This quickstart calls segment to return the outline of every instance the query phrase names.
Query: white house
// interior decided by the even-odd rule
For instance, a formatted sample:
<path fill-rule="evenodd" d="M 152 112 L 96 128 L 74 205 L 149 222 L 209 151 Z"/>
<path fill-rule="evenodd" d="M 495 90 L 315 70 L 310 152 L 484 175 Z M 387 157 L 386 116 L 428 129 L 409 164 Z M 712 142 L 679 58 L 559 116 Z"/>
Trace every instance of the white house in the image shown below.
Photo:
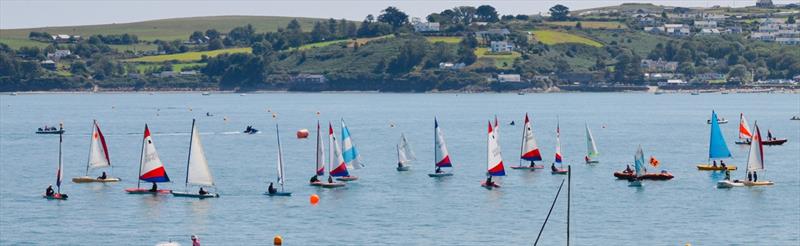
<path fill-rule="evenodd" d="M 694 25 L 696 28 L 704 29 L 708 28 L 709 29 L 718 27 L 717 21 L 696 21 L 695 20 Z"/>
<path fill-rule="evenodd" d="M 56 60 L 60 60 L 60 59 L 71 55 L 71 51 L 69 50 L 57 50 L 53 53 L 47 53 L 47 58 L 49 59 Z"/>
<path fill-rule="evenodd" d="M 511 52 L 514 48 L 513 44 L 507 41 L 492 41 L 490 44 L 490 51 L 493 53 Z"/>
<path fill-rule="evenodd" d="M 519 74 L 501 74 L 497 75 L 497 81 L 503 83 L 517 83 L 522 82 L 521 77 Z"/>
<path fill-rule="evenodd" d="M 417 17 L 413 18 L 411 23 L 413 27 L 416 32 L 436 32 L 440 31 L 440 24 L 436 22 L 422 22 L 419 17 L 418 19 Z"/>

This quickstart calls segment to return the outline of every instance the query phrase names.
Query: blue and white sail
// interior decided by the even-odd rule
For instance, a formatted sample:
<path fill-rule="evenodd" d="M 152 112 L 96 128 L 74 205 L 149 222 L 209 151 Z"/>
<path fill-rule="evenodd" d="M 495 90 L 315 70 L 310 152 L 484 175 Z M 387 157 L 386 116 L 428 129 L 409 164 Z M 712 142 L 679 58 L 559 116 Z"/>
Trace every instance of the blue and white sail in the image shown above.
<path fill-rule="evenodd" d="M 342 118 L 341 122 L 342 134 L 342 145 L 343 151 L 342 155 L 347 166 L 357 169 L 364 168 L 365 166 L 360 160 L 360 156 L 355 145 L 352 140 L 350 132 L 346 125 L 345 121 Z"/>
<path fill-rule="evenodd" d="M 635 155 L 635 164 L 634 166 L 635 170 L 635 174 L 637 178 L 642 176 L 646 173 L 645 166 L 645 161 L 642 148 L 643 147 L 639 146 Z"/>
<path fill-rule="evenodd" d="M 728 148 L 718 122 L 718 118 L 715 112 L 712 110 L 711 123 L 710 137 L 709 146 L 709 160 L 729 158 L 732 157 L 731 153 Z"/>

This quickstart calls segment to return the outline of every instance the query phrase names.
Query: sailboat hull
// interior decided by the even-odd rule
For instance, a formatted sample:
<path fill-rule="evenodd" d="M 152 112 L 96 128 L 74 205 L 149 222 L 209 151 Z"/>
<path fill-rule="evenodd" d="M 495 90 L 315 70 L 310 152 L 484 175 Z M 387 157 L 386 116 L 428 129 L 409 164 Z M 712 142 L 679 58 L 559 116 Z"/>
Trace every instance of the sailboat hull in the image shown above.
<path fill-rule="evenodd" d="M 542 169 L 545 167 L 542 165 L 536 165 L 532 166 L 513 166 L 509 167 L 512 169 L 521 170 L 531 170 L 538 169 Z"/>
<path fill-rule="evenodd" d="M 485 188 L 490 190 L 494 188 L 500 188 L 501 186 L 496 183 L 489 185 L 488 186 L 484 180 L 482 183 L 481 181 L 481 186 Z"/>
<path fill-rule="evenodd" d="M 754 182 L 748 181 L 744 181 L 746 182 L 743 182 L 745 186 L 763 186 L 774 185 L 774 182 L 770 181 L 758 181 Z"/>
<path fill-rule="evenodd" d="M 335 188 L 342 187 L 346 186 L 346 183 L 340 182 L 335 182 L 333 183 L 322 183 L 320 186 L 324 188 Z"/>
<path fill-rule="evenodd" d="M 52 196 L 42 195 L 43 198 L 50 200 L 66 200 L 68 197 L 68 195 L 59 193 L 57 193 Z"/>
<path fill-rule="evenodd" d="M 291 196 L 292 193 L 290 192 L 278 192 L 274 193 L 264 192 L 264 195 L 271 196 Z"/>
<path fill-rule="evenodd" d="M 411 167 L 406 165 L 406 166 L 397 167 L 396 170 L 399 171 L 408 171 L 412 168 Z"/>
<path fill-rule="evenodd" d="M 207 198 L 218 198 L 219 196 L 219 194 L 215 193 L 209 193 L 202 195 L 201 195 L 197 193 L 179 192 L 173 192 L 175 191 L 171 192 L 173 196 L 178 197 L 183 197 L 198 198 L 202 199 Z"/>
<path fill-rule="evenodd" d="M 722 180 L 724 181 L 719 181 L 717 184 L 717 188 L 724 188 L 743 187 L 744 185 L 744 183 L 737 180 L 736 181 L 726 180 Z"/>
<path fill-rule="evenodd" d="M 320 181 L 316 181 L 314 182 L 310 182 L 309 185 L 314 186 L 320 186 L 324 183 Z"/>
<path fill-rule="evenodd" d="M 433 178 L 442 177 L 453 176 L 453 173 L 431 173 L 427 175 L 430 177 L 435 177 Z"/>
<path fill-rule="evenodd" d="M 160 189 L 153 192 L 148 189 L 144 188 L 128 188 L 124 190 L 129 194 L 155 194 L 153 195 L 161 194 L 169 194 L 173 191 L 166 189 Z"/>
<path fill-rule="evenodd" d="M 565 175 L 569 172 L 568 171 L 567 169 L 559 169 L 555 170 L 552 170 L 551 173 L 555 175 Z"/>
<path fill-rule="evenodd" d="M 104 179 L 99 179 L 95 177 L 84 176 L 82 177 L 76 177 L 71 180 L 75 183 L 86 183 L 97 182 L 101 183 L 118 182 L 122 180 L 119 178 L 111 177 Z"/>
<path fill-rule="evenodd" d="M 596 164 L 600 162 L 596 160 L 589 160 L 585 162 L 587 163 L 585 164 Z"/>
<path fill-rule="evenodd" d="M 336 180 L 341 181 L 353 181 L 358 180 L 358 177 L 356 176 L 345 176 L 341 177 L 337 177 Z"/>
<path fill-rule="evenodd" d="M 696 166 L 698 170 L 705 171 L 720 171 L 724 169 L 720 166 L 715 166 L 707 164 L 699 164 Z M 728 171 L 729 170 L 735 170 L 737 169 L 736 165 L 726 165 Z"/>

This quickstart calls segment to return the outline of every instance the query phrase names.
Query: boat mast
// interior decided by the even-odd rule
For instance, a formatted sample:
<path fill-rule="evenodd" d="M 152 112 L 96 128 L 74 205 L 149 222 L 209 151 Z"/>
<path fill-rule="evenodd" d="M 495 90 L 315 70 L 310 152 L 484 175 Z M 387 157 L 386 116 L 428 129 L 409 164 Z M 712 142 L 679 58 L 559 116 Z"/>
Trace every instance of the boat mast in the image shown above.
<path fill-rule="evenodd" d="M 317 165 L 319 164 L 320 158 L 319 159 L 320 150 L 319 152 L 320 146 L 320 139 L 321 141 L 320 132 L 320 127 L 319 120 L 317 120 L 317 137 L 315 153 L 315 157 L 316 162 L 314 168 L 314 172 L 316 177 L 317 175 L 318 169 Z"/>
<path fill-rule="evenodd" d="M 281 186 L 281 192 L 285 191 L 284 190 L 283 177 L 283 164 L 282 153 L 279 134 L 279 129 L 277 121 L 276 123 L 276 135 L 278 147 L 278 182 Z"/>
<path fill-rule="evenodd" d="M 62 151 L 63 135 L 63 131 L 60 131 L 59 136 L 59 155 L 57 179 L 57 193 L 61 194 L 60 193 L 61 178 L 63 170 L 62 169 Z M 60 130 L 63 130 L 63 122 L 60 126 Z"/>
<path fill-rule="evenodd" d="M 519 166 L 522 166 L 523 161 L 522 163 L 523 158 L 521 157 L 525 154 L 524 152 L 526 136 L 527 131 L 526 126 L 527 125 L 524 121 L 523 125 L 523 129 L 522 127 L 523 132 L 521 141 L 520 150 Z M 527 118 L 528 114 L 526 112 L 526 120 Z"/>
<path fill-rule="evenodd" d="M 141 170 L 143 162 L 144 148 L 145 144 L 146 136 L 142 139 L 142 145 L 140 155 L 140 162 L 139 173 L 137 177 L 137 189 L 140 188 L 140 184 L 141 180 L 140 178 L 141 176 Z M 148 127 L 146 123 L 145 125 L 145 133 L 149 132 L 148 131 Z"/>
<path fill-rule="evenodd" d="M 434 134 L 434 159 L 433 157 L 434 163 L 434 173 L 436 173 L 437 165 L 437 154 L 439 150 L 437 149 L 439 149 L 437 145 L 438 126 L 438 122 L 435 116 L 435 121 Z"/>
<path fill-rule="evenodd" d="M 92 130 L 90 138 L 90 146 L 89 144 L 90 150 L 87 159 L 86 172 L 86 176 L 88 176 L 91 158 L 92 152 L 92 146 L 93 142 L 96 120 L 94 120 L 94 122 L 92 126 Z"/>
<path fill-rule="evenodd" d="M 191 130 L 190 135 L 189 152 L 187 160 L 186 176 L 185 181 L 185 191 L 188 192 L 188 181 L 190 165 L 191 158 L 192 152 L 192 144 L 194 136 L 195 123 L 195 119 L 193 119 L 192 127 Z"/>

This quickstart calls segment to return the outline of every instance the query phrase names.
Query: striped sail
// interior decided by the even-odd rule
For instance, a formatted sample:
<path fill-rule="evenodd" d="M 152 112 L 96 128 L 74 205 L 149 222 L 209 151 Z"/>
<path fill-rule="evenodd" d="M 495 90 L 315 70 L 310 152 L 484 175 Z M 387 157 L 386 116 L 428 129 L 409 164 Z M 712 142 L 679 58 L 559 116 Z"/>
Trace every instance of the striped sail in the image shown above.
<path fill-rule="evenodd" d="M 87 166 L 87 173 L 89 169 L 106 167 L 110 167 L 110 160 L 106 143 L 105 139 L 96 120 L 93 123 L 93 131 L 91 136 L 89 156 Z"/>
<path fill-rule="evenodd" d="M 529 118 L 526 112 L 524 124 L 523 139 L 521 154 L 520 158 L 528 161 L 541 161 L 542 159 L 541 154 L 534 136 L 532 128 L 532 124 L 529 119 Z"/>
<path fill-rule="evenodd" d="M 635 155 L 635 163 L 634 167 L 635 169 L 635 173 L 637 177 L 640 177 L 645 174 L 645 162 L 642 148 L 639 146 Z"/>
<path fill-rule="evenodd" d="M 748 156 L 747 169 L 748 173 L 752 171 L 757 171 L 764 170 L 763 144 L 759 128 L 758 129 L 757 123 L 754 123 L 754 128 L 755 134 L 752 134 L 750 148 Z"/>
<path fill-rule="evenodd" d="M 501 150 L 498 141 L 497 136 L 497 132 L 493 130 L 492 124 L 490 121 L 488 125 L 487 144 L 487 169 L 488 175 L 495 176 L 503 176 L 505 175 L 503 162 L 501 154 Z"/>
<path fill-rule="evenodd" d="M 444 136 L 438 124 L 438 120 L 435 119 L 435 166 L 438 167 L 452 167 L 452 165 L 447 147 L 444 138 Z"/>
<path fill-rule="evenodd" d="M 342 147 L 343 151 L 342 153 L 345 163 L 347 163 L 348 167 L 352 167 L 356 169 L 364 168 L 366 166 L 359 161 L 360 156 L 355 145 L 352 140 L 350 132 L 346 125 L 344 120 L 341 121 L 342 137 Z"/>
<path fill-rule="evenodd" d="M 195 125 L 194 119 L 193 121 L 192 132 L 187 169 L 186 185 L 214 186 L 214 180 L 211 174 L 201 141 L 199 131 Z"/>
<path fill-rule="evenodd" d="M 329 158 L 329 175 L 338 177 L 343 176 L 349 176 L 349 173 L 347 169 L 347 166 L 342 155 L 340 147 L 337 141 L 331 124 L 329 122 L 329 149 L 330 153 Z"/>
<path fill-rule="evenodd" d="M 743 113 L 740 113 L 739 135 L 739 139 L 748 139 L 752 137 L 752 134 L 750 130 L 751 129 L 748 124 L 746 119 L 743 115 Z"/>
<path fill-rule="evenodd" d="M 139 180 L 149 182 L 169 182 L 170 180 L 166 172 L 163 164 L 159 157 L 148 127 L 149 126 L 145 125 L 140 167 L 140 175 Z"/>
<path fill-rule="evenodd" d="M 560 127 L 557 123 L 556 139 L 555 158 L 555 163 L 561 164 L 562 162 L 561 146 L 560 141 Z"/>

